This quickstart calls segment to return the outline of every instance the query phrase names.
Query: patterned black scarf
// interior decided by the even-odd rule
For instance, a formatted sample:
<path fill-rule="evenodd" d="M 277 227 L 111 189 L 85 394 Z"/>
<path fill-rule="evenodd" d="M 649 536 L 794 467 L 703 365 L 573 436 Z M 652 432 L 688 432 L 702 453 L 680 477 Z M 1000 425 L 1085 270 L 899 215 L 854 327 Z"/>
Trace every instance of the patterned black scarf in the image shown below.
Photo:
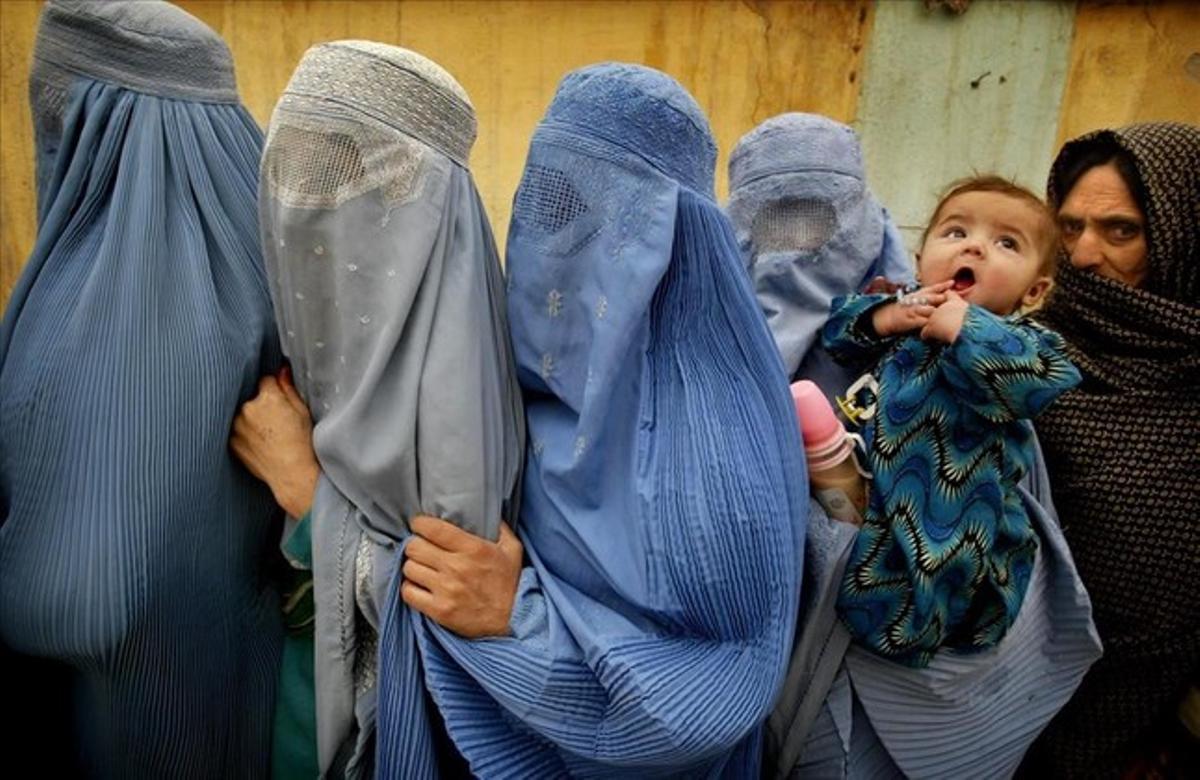
<path fill-rule="evenodd" d="M 1154 722 L 1168 714 L 1200 672 L 1200 309 L 1196 306 L 1200 285 L 1200 128 L 1161 122 L 1090 134 L 1065 145 L 1052 170 L 1049 198 L 1056 206 L 1065 194 L 1054 191 L 1058 174 L 1081 152 L 1098 141 L 1117 144 L 1131 155 L 1143 183 L 1149 274 L 1140 289 L 1062 264 L 1053 296 L 1038 318 L 1061 334 L 1085 380 L 1061 398 L 1035 422 L 1052 478 L 1054 500 L 1070 547 L 1093 602 L 1095 620 L 1105 647 L 1105 656 L 1089 671 L 1076 695 L 1044 733 L 1024 766 L 1032 772 L 1060 777 L 1115 775 L 1152 735 Z"/>

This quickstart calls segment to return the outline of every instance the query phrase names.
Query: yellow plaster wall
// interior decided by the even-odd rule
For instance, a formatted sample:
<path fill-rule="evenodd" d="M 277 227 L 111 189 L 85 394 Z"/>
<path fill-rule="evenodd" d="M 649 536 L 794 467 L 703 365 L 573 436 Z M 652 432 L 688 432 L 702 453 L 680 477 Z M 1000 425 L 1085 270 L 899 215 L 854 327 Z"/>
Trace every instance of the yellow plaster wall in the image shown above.
<path fill-rule="evenodd" d="M 786 110 L 820 111 L 845 122 L 856 119 L 865 48 L 874 19 L 872 0 L 745 1 L 719 0 L 570 1 L 548 0 L 454 0 L 443 2 L 387 2 L 383 0 L 182 0 L 179 4 L 223 34 L 234 52 L 243 99 L 262 124 L 306 47 L 324 40 L 359 36 L 411 47 L 439 61 L 461 81 L 475 101 L 481 132 L 471 163 L 501 245 L 530 135 L 563 72 L 605 58 L 641 62 L 670 72 L 690 89 L 709 115 L 721 150 L 717 191 L 725 193 L 724 157 L 740 135 L 767 117 Z M 1060 142 L 1093 128 L 1149 119 L 1176 119 L 1200 124 L 1200 13 L 1190 0 L 1150 3 L 1083 2 L 1077 6 L 1068 75 L 1056 134 Z M 0 305 L 6 302 L 34 240 L 33 150 L 25 84 L 40 5 L 39 0 L 0 1 Z"/>
<path fill-rule="evenodd" d="M 691 90 L 709 116 L 723 155 L 751 126 L 785 109 L 821 112 L 847 122 L 855 117 L 862 52 L 871 21 L 871 0 L 844 2 L 731 2 L 727 0 L 677 0 L 673 2 L 558 2 L 547 0 L 416 2 L 261 0 L 181 0 L 178 4 L 223 34 L 233 51 L 243 100 L 263 125 L 302 53 L 313 43 L 340 38 L 366 38 L 413 48 L 443 64 L 468 89 L 479 115 L 480 135 L 472 156 L 472 168 L 502 247 L 512 198 L 523 166 L 529 139 L 561 76 L 573 68 L 603 60 L 638 61 L 669 72 Z M 24 87 L 39 5 L 35 0 L 0 1 L 4 33 L 0 40 L 2 105 L 0 109 L 0 191 L 0 301 L 6 300 L 33 240 L 32 144 Z M 724 156 L 717 186 L 724 193 Z"/>
<path fill-rule="evenodd" d="M 5 305 L 33 244 L 35 233 L 35 205 L 32 130 L 27 95 L 27 74 L 32 51 L 33 33 L 39 13 L 40 2 L 0 2 L 0 306 Z"/>
<path fill-rule="evenodd" d="M 1137 3 L 1082 3 L 1077 7 L 1068 74 L 1058 128 L 1058 144 L 1091 130 L 1120 125 L 1135 121 L 1174 120 L 1200 125 L 1200 5 L 1194 0 L 1175 0 L 1171 2 Z"/>

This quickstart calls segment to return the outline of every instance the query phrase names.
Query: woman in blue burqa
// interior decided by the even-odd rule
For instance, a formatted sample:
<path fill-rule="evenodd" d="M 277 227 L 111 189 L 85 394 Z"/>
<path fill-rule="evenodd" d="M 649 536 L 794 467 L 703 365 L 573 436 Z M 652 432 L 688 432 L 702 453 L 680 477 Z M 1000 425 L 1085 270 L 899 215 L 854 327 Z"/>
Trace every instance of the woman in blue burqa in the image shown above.
<path fill-rule="evenodd" d="M 264 570 L 275 507 L 270 494 L 229 456 L 228 430 L 240 402 L 252 394 L 259 375 L 276 367 L 278 350 L 254 214 L 261 133 L 238 101 L 230 52 L 218 36 L 194 18 L 163 2 L 54 2 L 45 5 L 37 37 L 30 83 L 37 145 L 38 227 L 36 244 L 12 296 L 0 330 L 0 638 L 5 654 L 7 722 L 26 721 L 36 735 L 53 734 L 54 750 L 39 755 L 39 773 L 81 773 L 98 777 L 251 777 L 266 773 L 280 630 L 278 600 Z"/>
<path fill-rule="evenodd" d="M 456 514 L 385 470 L 373 484 L 363 454 L 376 448 L 325 437 L 319 418 L 312 437 L 326 477 L 332 479 L 323 449 L 336 444 L 353 455 L 353 520 L 365 506 L 388 513 L 381 537 L 398 541 L 402 554 L 373 560 L 379 640 L 372 701 L 377 776 L 430 778 L 453 768 L 438 758 L 436 734 L 442 728 L 475 775 L 486 777 L 621 776 L 755 776 L 760 764 L 763 720 L 773 704 L 792 644 L 807 505 L 803 457 L 782 367 L 744 273 L 732 228 L 712 198 L 715 149 L 707 121 L 693 99 L 671 78 L 645 67 L 605 63 L 565 76 L 535 135 L 515 202 L 508 247 L 508 310 L 515 367 L 525 407 L 528 434 L 517 532 L 528 558 L 510 598 L 504 573 L 457 563 L 431 573 L 423 567 L 453 560 L 458 537 L 413 515 L 438 514 L 475 533 L 495 533 L 497 516 Z M 479 450 L 479 416 L 439 428 L 438 438 L 412 457 L 457 457 Z M 384 432 L 400 416 L 433 414 L 392 394 L 362 420 Z M 440 609 L 438 589 L 470 594 L 483 606 L 465 619 Z M 317 571 L 318 733 L 333 716 L 321 703 L 321 573 Z M 315 560 L 323 543 L 347 550 L 342 538 L 317 533 L 324 477 L 313 508 Z M 481 487 L 462 474 L 436 487 L 444 496 Z M 411 95 L 408 115 L 426 117 L 421 95 Z M 502 615 L 498 630 L 480 631 L 485 613 Z M 292 307 L 302 302 L 285 283 L 278 297 Z M 340 105 L 378 97 L 326 94 Z M 328 80 L 329 88 L 364 89 L 366 85 Z M 495 430 L 496 410 L 483 416 L 484 432 Z M 367 229 L 378 212 L 346 223 Z M 401 342 L 388 359 L 401 361 L 410 345 Z M 358 518 L 350 537 L 375 527 Z M 273 240 L 291 247 L 293 234 L 285 230 Z M 471 511 L 497 512 L 498 499 Z M 304 350 L 317 349 L 317 334 L 309 333 Z M 499 497 L 505 481 L 486 484 Z M 485 596 L 503 592 L 499 605 Z"/>
<path fill-rule="evenodd" d="M 1034 464 L 1020 491 L 1040 542 L 1034 574 L 1018 618 L 998 647 L 971 656 L 942 650 L 924 670 L 893 663 L 852 644 L 835 611 L 838 588 L 857 528 L 828 519 L 818 503 L 811 500 L 797 637 L 783 690 L 767 724 L 765 775 L 773 777 L 1010 777 L 1032 740 L 1071 695 L 1100 650 L 1089 603 L 1053 512 L 1044 462 L 1035 446 Z M 865 189 L 860 150 L 850 129 L 822 117 L 789 113 L 765 122 L 742 138 L 730 159 L 731 213 L 742 239 L 757 294 L 788 368 L 799 378 L 815 380 L 828 396 L 843 395 L 859 373 L 832 362 L 819 339 L 834 297 L 858 291 L 877 273 L 894 283 L 910 281 L 912 267 L 886 214 Z"/>
<path fill-rule="evenodd" d="M 743 136 L 732 151 L 729 163 L 730 196 L 727 206 L 758 299 L 790 378 L 814 380 L 830 399 L 843 394 L 857 376 L 835 362 L 821 346 L 820 332 L 828 318 L 833 298 L 861 291 L 878 276 L 897 286 L 913 281 L 913 266 L 898 229 L 867 186 L 860 144 L 853 129 L 822 115 L 788 112 L 767 120 Z"/>

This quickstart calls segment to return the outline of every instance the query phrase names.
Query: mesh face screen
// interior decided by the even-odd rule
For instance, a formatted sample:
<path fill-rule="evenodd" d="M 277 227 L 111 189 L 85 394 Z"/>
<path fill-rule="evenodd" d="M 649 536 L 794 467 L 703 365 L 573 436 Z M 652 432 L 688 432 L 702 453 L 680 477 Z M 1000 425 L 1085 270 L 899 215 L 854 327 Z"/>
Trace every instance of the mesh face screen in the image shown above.
<path fill-rule="evenodd" d="M 751 237 L 757 252 L 813 251 L 820 248 L 833 236 L 837 228 L 836 212 L 832 204 L 826 201 L 809 199 L 784 198 L 770 203 L 763 207 L 755 217 L 751 227 Z"/>
<path fill-rule="evenodd" d="M 522 215 L 522 220 L 544 233 L 555 233 L 586 212 L 588 208 L 568 178 L 561 171 L 540 166 L 529 166 L 516 196 L 516 208 Z"/>
<path fill-rule="evenodd" d="M 70 77 L 66 72 L 43 65 L 36 61 L 30 76 L 29 89 L 33 117 L 37 131 L 52 136 L 60 135 L 68 98 Z"/>
<path fill-rule="evenodd" d="M 411 201 L 418 189 L 423 151 L 420 144 L 396 133 L 388 133 L 366 125 L 349 122 L 323 122 L 323 126 L 307 126 L 290 116 L 273 125 L 267 147 L 265 168 L 267 180 L 281 202 L 294 207 L 331 209 L 364 192 L 379 189 L 390 207 Z"/>
<path fill-rule="evenodd" d="M 277 186 L 293 193 L 311 196 L 333 198 L 346 187 L 365 177 L 365 168 L 355 139 L 346 134 L 315 131 L 285 124 L 275 127 L 272 136 L 271 152 L 268 162 L 268 171 L 271 181 Z"/>

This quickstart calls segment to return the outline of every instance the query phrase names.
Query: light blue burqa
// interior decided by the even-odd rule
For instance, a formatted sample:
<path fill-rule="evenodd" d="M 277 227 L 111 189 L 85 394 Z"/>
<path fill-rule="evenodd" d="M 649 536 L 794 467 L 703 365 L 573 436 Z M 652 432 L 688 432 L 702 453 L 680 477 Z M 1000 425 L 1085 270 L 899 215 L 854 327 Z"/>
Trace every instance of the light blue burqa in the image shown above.
<path fill-rule="evenodd" d="M 827 519 L 815 505 L 809 524 L 805 601 L 786 684 L 768 724 L 766 774 L 773 777 L 894 778 L 1010 777 L 1033 740 L 1076 690 L 1085 672 L 1099 657 L 1102 648 L 1091 615 L 1091 605 L 1054 514 L 1045 464 L 1035 441 L 1031 471 L 1018 490 L 1039 539 L 1039 548 L 1021 611 L 1000 645 L 978 654 L 939 652 L 924 670 L 892 663 L 852 644 L 835 611 L 838 589 L 857 529 Z"/>
<path fill-rule="evenodd" d="M 533 139 L 515 206 L 508 247 L 509 313 L 517 368 L 527 412 L 529 439 L 519 531 L 532 565 L 523 574 L 508 637 L 468 643 L 422 620 L 419 640 L 425 680 L 451 737 L 476 774 L 486 777 L 631 776 L 756 776 L 759 767 L 762 724 L 781 682 L 796 615 L 807 500 L 803 458 L 783 370 L 744 273 L 731 227 L 712 199 L 714 146 L 706 119 L 692 98 L 671 78 L 638 65 L 603 64 L 566 75 Z M 403 673 L 417 664 L 401 643 L 405 614 L 385 616 L 381 644 L 378 773 L 387 777 L 434 776 L 422 698 Z"/>
<path fill-rule="evenodd" d="M 61 689 L 68 699 L 51 707 L 73 722 L 43 761 L 64 760 L 86 776 L 199 778 L 265 776 L 280 634 L 279 604 L 264 570 L 277 511 L 267 489 L 233 460 L 227 445 L 232 419 L 263 373 L 278 369 L 278 355 L 254 212 L 261 133 L 238 101 L 228 48 L 210 29 L 167 3 L 57 1 L 46 4 L 38 32 L 31 83 L 38 155 L 39 224 L 36 244 L 8 305 L 0 337 L 0 642 L 18 659 L 36 659 L 53 672 L 20 681 L 36 691 Z M 9 719 L 27 717 L 17 691 L 3 693 Z"/>
<path fill-rule="evenodd" d="M 1025 603 L 1007 638 L 995 649 L 978 655 L 938 654 L 927 669 L 917 670 L 891 663 L 853 646 L 835 611 L 836 593 L 857 529 L 828 519 L 816 501 L 811 502 L 800 623 L 785 685 L 767 726 L 765 774 L 774 777 L 833 778 L 896 777 L 1004 777 L 1010 775 L 1033 739 L 1069 697 L 1100 651 L 1088 600 L 1066 546 L 1052 506 L 1043 462 L 1034 442 L 1030 474 L 1021 488 L 1022 500 L 1039 537 L 1040 548 Z M 859 145 L 852 129 L 824 117 L 792 112 L 772 118 L 743 137 L 730 158 L 730 210 L 758 297 L 790 375 L 815 380 L 829 397 L 843 392 L 859 373 L 836 365 L 820 344 L 819 333 L 829 317 L 832 298 L 858 290 L 876 274 L 901 284 L 912 279 L 912 267 L 891 220 L 866 188 Z"/>
<path fill-rule="evenodd" d="M 876 275 L 902 285 L 913 280 L 913 263 L 892 220 L 867 188 L 860 144 L 852 128 L 823 116 L 803 113 L 785 113 L 767 120 L 742 137 L 729 157 L 730 197 L 727 205 L 756 294 L 780 352 L 789 377 L 814 380 L 829 397 L 842 393 L 859 374 L 834 362 L 820 345 L 819 332 L 828 318 L 832 299 L 859 291 Z"/>

